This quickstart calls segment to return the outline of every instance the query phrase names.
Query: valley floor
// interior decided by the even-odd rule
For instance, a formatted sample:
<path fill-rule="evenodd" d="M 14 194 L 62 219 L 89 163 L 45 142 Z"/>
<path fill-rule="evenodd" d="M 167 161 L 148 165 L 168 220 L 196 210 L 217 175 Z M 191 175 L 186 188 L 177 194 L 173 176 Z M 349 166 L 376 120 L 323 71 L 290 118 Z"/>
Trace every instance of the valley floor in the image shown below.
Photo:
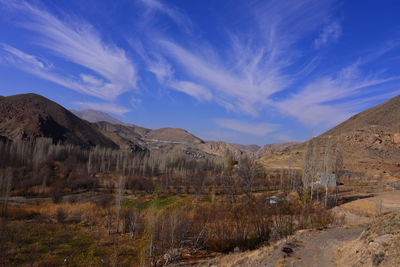
<path fill-rule="evenodd" d="M 320 267 L 343 266 L 373 266 L 375 260 L 383 260 L 385 256 L 391 262 L 399 263 L 396 254 L 390 251 L 385 254 L 385 250 L 400 250 L 395 246 L 400 239 L 400 191 L 392 191 L 378 194 L 377 196 L 353 201 L 335 208 L 334 212 L 339 216 L 343 217 L 344 226 L 340 226 L 321 230 L 302 230 L 287 238 L 269 246 L 264 247 L 257 250 L 239 253 L 233 253 L 197 265 L 200 266 L 265 266 L 276 267 L 295 266 Z M 369 225 L 385 225 L 384 232 L 377 234 L 375 240 L 365 238 L 370 234 Z M 389 240 L 381 245 L 380 239 Z M 356 245 L 358 250 L 348 251 Z M 349 255 L 359 253 L 363 256 Z M 343 255 L 349 259 L 344 262 Z M 392 266 L 383 264 L 381 266 Z"/>

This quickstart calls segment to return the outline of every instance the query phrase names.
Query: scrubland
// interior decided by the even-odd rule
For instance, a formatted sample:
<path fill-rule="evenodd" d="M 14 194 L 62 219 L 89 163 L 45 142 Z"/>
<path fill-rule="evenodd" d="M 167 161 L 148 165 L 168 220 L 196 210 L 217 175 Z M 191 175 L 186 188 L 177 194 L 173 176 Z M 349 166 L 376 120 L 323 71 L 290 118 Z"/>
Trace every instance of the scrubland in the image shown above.
<path fill-rule="evenodd" d="M 298 170 L 287 168 L 268 173 L 254 158 L 245 155 L 237 159 L 227 152 L 224 157 L 206 158 L 191 158 L 183 153 L 159 154 L 135 153 L 97 148 L 83 150 L 73 146 L 56 145 L 45 139 L 39 139 L 34 143 L 0 143 L 1 156 L 0 167 L 1 189 L 1 265 L 12 265 L 52 266 L 56 265 L 83 266 L 107 265 L 112 266 L 150 265 L 157 266 L 175 262 L 195 262 L 224 253 L 254 249 L 306 228 L 322 228 L 333 222 L 333 218 L 324 205 L 324 190 L 311 193 L 303 190 L 302 175 Z M 271 196 L 277 197 L 272 202 Z"/>

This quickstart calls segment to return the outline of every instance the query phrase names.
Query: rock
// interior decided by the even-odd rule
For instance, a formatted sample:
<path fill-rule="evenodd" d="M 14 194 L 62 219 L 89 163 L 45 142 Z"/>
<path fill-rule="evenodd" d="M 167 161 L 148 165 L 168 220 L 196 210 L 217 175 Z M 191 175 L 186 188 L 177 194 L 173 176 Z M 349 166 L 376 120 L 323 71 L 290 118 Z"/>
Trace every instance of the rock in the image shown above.
<path fill-rule="evenodd" d="M 381 236 L 380 236 L 376 238 L 375 238 L 374 242 L 375 242 L 383 246 L 384 246 L 390 243 L 391 239 L 392 240 L 394 236 L 393 234 L 386 234 Z"/>

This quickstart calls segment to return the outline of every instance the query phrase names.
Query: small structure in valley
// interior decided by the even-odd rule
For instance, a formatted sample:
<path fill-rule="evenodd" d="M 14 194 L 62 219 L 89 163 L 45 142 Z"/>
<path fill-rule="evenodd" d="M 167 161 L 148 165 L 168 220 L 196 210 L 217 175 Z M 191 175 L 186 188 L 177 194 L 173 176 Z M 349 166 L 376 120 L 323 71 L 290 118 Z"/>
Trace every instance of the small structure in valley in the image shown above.
<path fill-rule="evenodd" d="M 318 181 L 317 179 L 316 184 L 318 184 L 324 186 L 334 187 L 337 186 L 337 178 L 335 173 L 317 173 Z"/>
<path fill-rule="evenodd" d="M 268 201 L 270 205 L 277 205 L 278 203 L 279 202 L 285 200 L 281 197 L 277 196 L 272 196 L 267 198 L 267 203 Z"/>

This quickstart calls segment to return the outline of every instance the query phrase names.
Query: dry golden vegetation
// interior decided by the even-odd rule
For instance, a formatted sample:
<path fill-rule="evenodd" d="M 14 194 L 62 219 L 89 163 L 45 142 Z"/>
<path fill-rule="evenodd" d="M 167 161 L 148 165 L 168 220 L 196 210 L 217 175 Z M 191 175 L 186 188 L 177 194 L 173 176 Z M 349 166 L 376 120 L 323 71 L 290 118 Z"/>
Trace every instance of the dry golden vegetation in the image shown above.
<path fill-rule="evenodd" d="M 128 266 L 141 264 L 158 266 L 177 261 L 188 262 L 237 250 L 253 249 L 292 234 L 299 229 L 323 228 L 332 223 L 333 219 L 327 207 L 338 203 L 335 192 L 319 186 L 311 187 L 304 186 L 304 175 L 299 169 L 290 167 L 282 169 L 266 170 L 255 159 L 245 155 L 238 158 L 229 152 L 223 157 L 194 158 L 184 153 L 175 152 L 167 154 L 158 153 L 130 152 L 96 147 L 89 150 L 83 150 L 75 146 L 54 144 L 49 139 L 37 139 L 34 143 L 22 142 L 0 143 L 0 173 L 2 204 L 1 223 L 2 239 L 1 262 L 6 265 L 27 265 L 33 263 L 39 266 L 61 265 L 82 266 L 95 265 Z M 338 169 L 330 163 L 323 166 Z M 334 163 L 338 157 L 332 156 Z"/>

